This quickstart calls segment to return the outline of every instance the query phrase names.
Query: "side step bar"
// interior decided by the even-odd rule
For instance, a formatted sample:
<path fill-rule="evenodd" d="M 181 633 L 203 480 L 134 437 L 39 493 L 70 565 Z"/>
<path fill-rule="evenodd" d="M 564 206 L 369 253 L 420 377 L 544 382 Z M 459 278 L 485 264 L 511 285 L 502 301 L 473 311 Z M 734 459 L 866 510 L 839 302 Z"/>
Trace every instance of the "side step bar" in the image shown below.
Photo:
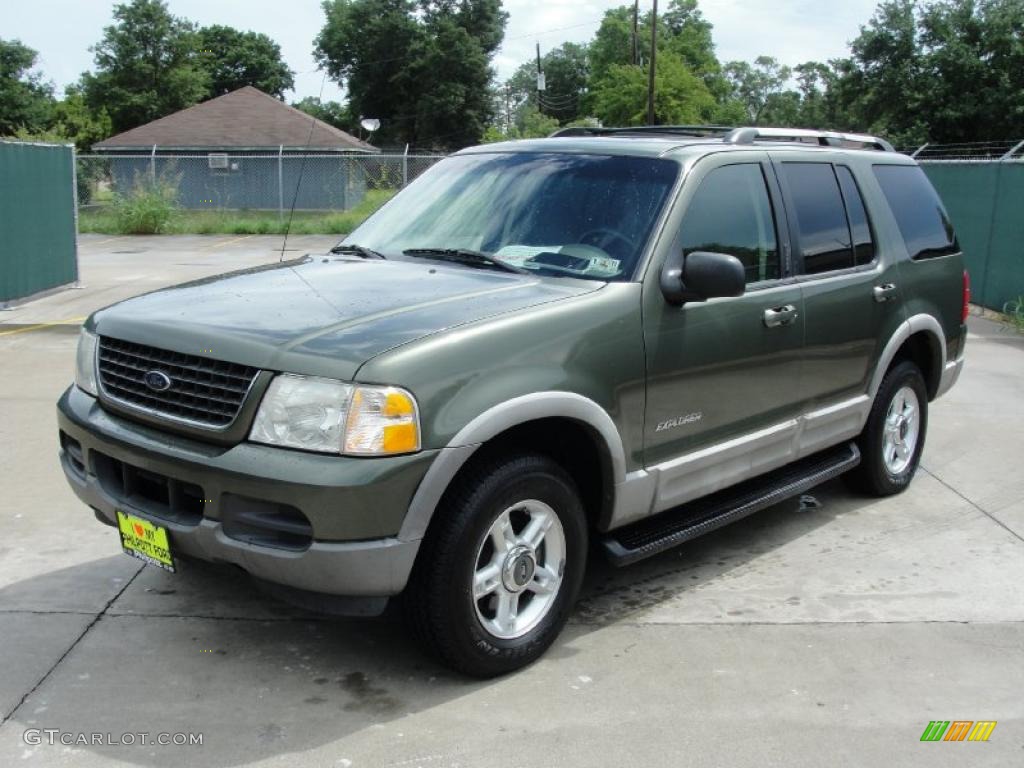
<path fill-rule="evenodd" d="M 857 446 L 851 442 L 807 457 L 777 470 L 610 532 L 602 544 L 612 563 L 617 566 L 623 566 L 654 555 L 775 504 L 787 498 L 800 494 L 857 466 L 862 458 Z"/>

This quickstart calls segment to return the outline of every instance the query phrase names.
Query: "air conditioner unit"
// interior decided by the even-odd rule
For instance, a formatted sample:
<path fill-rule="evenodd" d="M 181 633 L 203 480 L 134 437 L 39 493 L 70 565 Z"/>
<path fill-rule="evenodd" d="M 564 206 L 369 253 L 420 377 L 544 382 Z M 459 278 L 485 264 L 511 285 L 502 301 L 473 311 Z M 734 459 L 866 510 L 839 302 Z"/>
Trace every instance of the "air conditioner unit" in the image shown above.
<path fill-rule="evenodd" d="M 228 154 L 224 153 L 208 153 L 208 167 L 211 169 L 227 169 L 229 166 Z"/>

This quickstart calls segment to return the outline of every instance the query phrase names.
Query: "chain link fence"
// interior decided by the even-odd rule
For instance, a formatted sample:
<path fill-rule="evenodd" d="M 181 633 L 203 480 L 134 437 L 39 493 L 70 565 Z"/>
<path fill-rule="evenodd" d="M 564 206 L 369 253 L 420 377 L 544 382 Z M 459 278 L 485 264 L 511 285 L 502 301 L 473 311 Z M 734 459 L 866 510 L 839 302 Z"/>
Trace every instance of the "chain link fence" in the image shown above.
<path fill-rule="evenodd" d="M 998 161 L 1007 162 L 1024 162 L 1024 140 L 1001 140 L 999 141 L 954 143 L 938 144 L 926 143 L 921 145 L 899 147 L 898 151 L 909 155 L 921 163 L 937 162 L 958 163 L 980 162 L 989 163 Z"/>
<path fill-rule="evenodd" d="M 377 155 L 219 153 L 167 154 L 156 151 L 133 154 L 77 155 L 77 197 L 80 208 L 108 205 L 119 196 L 129 196 L 134 189 L 158 185 L 169 190 L 178 207 L 193 210 L 253 210 L 276 211 L 283 215 L 290 209 L 317 211 L 346 211 L 358 206 L 369 190 L 399 190 L 445 156 L 438 154 L 381 154 Z"/>
<path fill-rule="evenodd" d="M 917 147 L 899 149 L 917 160 L 943 199 L 957 233 L 971 278 L 973 302 L 1001 312 L 1011 304 L 1024 302 L 1024 202 L 1024 139 L 950 144 L 927 144 Z"/>

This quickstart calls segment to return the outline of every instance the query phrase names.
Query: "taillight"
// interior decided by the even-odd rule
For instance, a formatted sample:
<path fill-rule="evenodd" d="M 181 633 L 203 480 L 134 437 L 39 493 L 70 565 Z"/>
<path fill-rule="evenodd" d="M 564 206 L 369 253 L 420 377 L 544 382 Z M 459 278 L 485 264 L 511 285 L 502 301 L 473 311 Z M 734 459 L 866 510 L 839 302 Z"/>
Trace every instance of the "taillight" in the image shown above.
<path fill-rule="evenodd" d="M 966 268 L 963 272 L 963 294 L 962 317 L 962 323 L 965 323 L 969 315 L 969 307 L 971 295 L 970 288 L 970 278 Z"/>

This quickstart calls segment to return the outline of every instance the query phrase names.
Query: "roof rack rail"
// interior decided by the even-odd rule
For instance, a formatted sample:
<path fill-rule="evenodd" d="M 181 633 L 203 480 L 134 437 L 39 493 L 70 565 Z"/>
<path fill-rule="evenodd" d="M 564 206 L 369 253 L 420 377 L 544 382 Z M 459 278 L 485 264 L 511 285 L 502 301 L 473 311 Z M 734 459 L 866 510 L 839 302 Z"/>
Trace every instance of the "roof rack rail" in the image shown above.
<path fill-rule="evenodd" d="M 724 135 L 733 130 L 732 126 L 710 125 L 656 125 L 654 126 L 597 127 L 585 126 L 573 126 L 560 129 L 550 134 L 548 138 L 582 136 L 642 135 L 674 135 L 699 138 Z"/>
<path fill-rule="evenodd" d="M 848 148 L 868 148 L 888 152 L 895 152 L 893 146 L 887 141 L 878 137 L 869 135 L 794 128 L 739 127 L 729 130 L 723 138 L 724 142 L 734 144 L 751 144 L 760 139 L 780 141 L 788 140 L 795 141 L 806 141 L 811 140 L 822 146 Z"/>

